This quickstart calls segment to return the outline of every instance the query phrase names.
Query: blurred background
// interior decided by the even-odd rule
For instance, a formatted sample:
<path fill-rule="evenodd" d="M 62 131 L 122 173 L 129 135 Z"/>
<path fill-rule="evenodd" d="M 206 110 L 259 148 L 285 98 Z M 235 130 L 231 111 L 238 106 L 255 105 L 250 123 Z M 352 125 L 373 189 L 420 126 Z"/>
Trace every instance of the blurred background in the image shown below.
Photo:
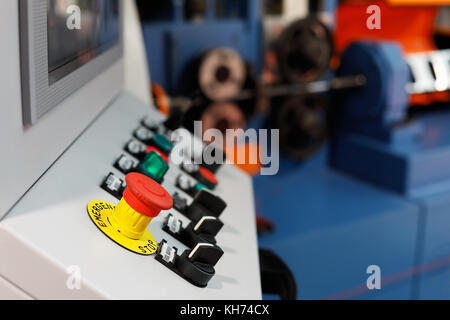
<path fill-rule="evenodd" d="M 286 298 L 305 298 L 450 299 L 450 126 L 450 7 L 450 1 L 381 0 L 377 1 L 237 0 L 179 0 L 155 1 L 137 0 L 152 81 L 151 90 L 156 107 L 169 118 L 174 128 L 181 125 L 192 131 L 194 121 L 203 120 L 203 129 L 279 129 L 280 171 L 274 176 L 260 176 L 261 163 L 236 164 L 254 177 L 255 203 L 260 247 L 271 249 L 283 262 L 275 267 L 266 265 L 268 274 L 277 276 L 276 284 L 268 283 L 265 291 Z M 370 265 L 380 266 L 383 290 L 371 290 L 366 284 Z M 257 153 L 260 147 L 253 141 L 232 147 Z M 225 152 L 231 147 L 223 144 Z"/>

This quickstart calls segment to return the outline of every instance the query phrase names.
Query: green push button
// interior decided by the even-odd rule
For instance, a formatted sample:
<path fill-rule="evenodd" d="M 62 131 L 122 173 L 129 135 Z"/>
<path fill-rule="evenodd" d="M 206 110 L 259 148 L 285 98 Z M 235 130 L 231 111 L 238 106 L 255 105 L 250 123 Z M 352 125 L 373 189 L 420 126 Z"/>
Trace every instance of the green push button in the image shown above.
<path fill-rule="evenodd" d="M 202 190 L 202 189 L 206 189 L 209 190 L 211 189 L 206 186 L 206 185 L 199 183 L 198 182 L 195 186 L 195 188 L 198 192 Z"/>
<path fill-rule="evenodd" d="M 167 172 L 169 168 L 168 164 L 165 161 L 156 151 L 150 151 L 142 162 L 140 166 L 142 173 L 148 176 L 160 184 L 163 180 L 164 176 Z"/>
<path fill-rule="evenodd" d="M 173 143 L 169 141 L 166 137 L 156 132 L 151 141 L 151 142 L 155 148 L 156 147 L 166 154 L 169 154 L 171 151 L 173 147 Z"/>

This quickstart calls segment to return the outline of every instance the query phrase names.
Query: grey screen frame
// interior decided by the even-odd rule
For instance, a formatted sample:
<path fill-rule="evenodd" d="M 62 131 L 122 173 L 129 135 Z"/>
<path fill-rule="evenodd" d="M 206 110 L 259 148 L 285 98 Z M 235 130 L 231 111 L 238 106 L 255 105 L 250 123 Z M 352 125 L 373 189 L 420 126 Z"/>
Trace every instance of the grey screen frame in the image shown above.
<path fill-rule="evenodd" d="M 47 33 L 47 0 L 19 0 L 21 57 L 23 125 L 27 127 L 35 124 L 40 118 L 94 78 L 123 56 L 123 1 L 119 0 L 119 13 L 120 25 L 119 40 L 117 44 L 94 59 L 53 84 L 49 84 Z"/>

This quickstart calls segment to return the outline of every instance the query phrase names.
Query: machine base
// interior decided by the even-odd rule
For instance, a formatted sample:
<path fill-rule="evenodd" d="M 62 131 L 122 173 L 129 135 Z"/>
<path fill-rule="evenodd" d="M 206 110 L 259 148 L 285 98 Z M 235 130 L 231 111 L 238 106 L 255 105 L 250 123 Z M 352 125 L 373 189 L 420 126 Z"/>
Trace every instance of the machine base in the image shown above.
<path fill-rule="evenodd" d="M 416 198 L 430 195 L 450 189 L 450 130 L 450 115 L 449 112 L 423 116 L 416 121 L 420 124 L 421 134 L 411 133 L 412 138 L 386 143 L 359 134 L 343 134 L 333 140 L 331 146 L 330 165 L 335 169 L 401 194 L 410 198 Z"/>

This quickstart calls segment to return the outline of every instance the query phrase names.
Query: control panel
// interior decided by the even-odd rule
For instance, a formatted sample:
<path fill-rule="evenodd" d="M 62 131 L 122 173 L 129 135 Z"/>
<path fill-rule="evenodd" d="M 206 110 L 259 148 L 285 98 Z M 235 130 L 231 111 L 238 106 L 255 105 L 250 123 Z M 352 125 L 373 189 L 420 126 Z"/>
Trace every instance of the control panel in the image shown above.
<path fill-rule="evenodd" d="M 122 94 L 94 121 L 9 212 L 0 224 L 0 254 L 5 258 L 0 263 L 0 276 L 30 297 L 38 299 L 56 298 L 169 299 L 261 299 L 261 293 L 252 181 L 245 173 L 230 165 L 203 166 L 191 160 L 190 153 L 182 163 L 174 162 L 172 152 L 177 142 L 171 139 L 172 131 L 164 126 L 164 117 L 129 94 Z M 195 137 L 190 137 L 197 145 L 202 144 Z"/>

